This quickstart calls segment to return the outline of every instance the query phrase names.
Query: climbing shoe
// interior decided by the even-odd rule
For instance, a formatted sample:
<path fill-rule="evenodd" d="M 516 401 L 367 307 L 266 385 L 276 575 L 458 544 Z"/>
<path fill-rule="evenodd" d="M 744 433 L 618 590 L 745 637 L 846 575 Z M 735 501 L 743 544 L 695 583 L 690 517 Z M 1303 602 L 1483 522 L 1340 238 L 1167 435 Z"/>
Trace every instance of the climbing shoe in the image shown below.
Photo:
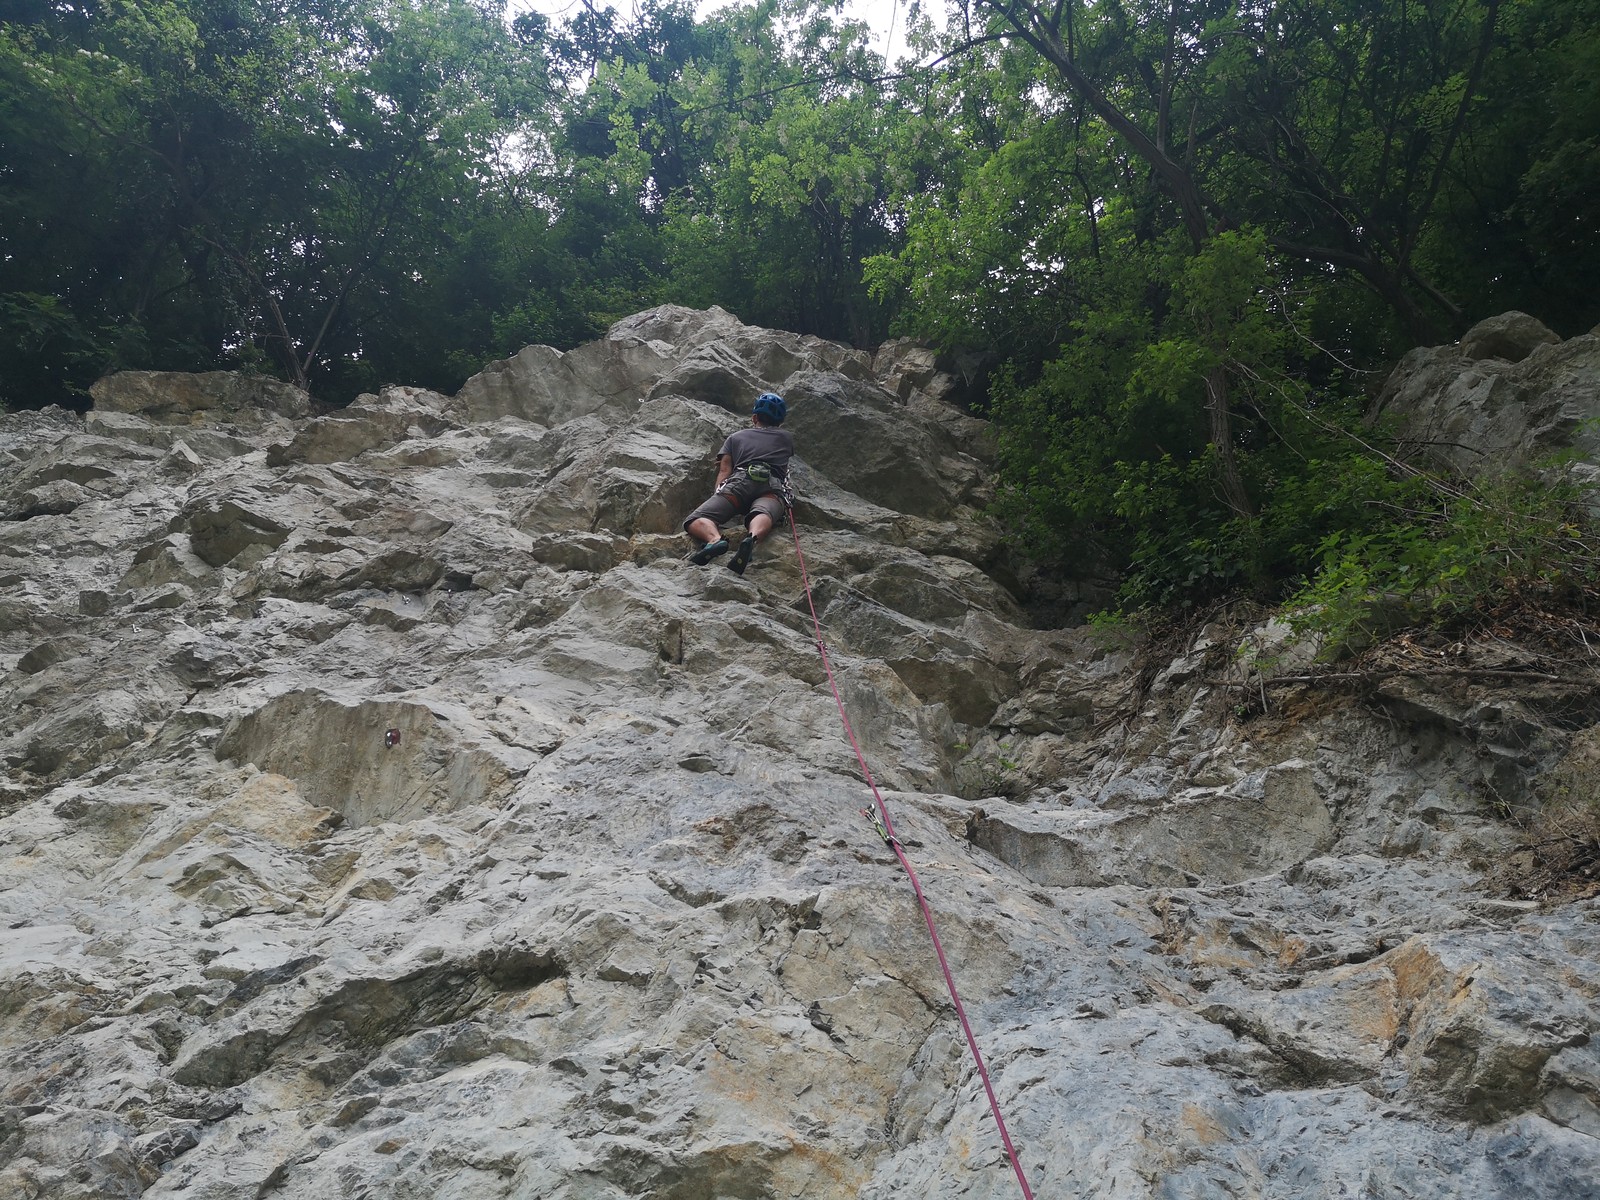
<path fill-rule="evenodd" d="M 755 547 L 755 537 L 745 536 L 734 556 L 727 565 L 729 569 L 742 576 L 752 557 Z"/>
<path fill-rule="evenodd" d="M 729 545 L 726 539 L 720 538 L 718 540 L 705 544 L 688 556 L 689 561 L 697 565 L 704 565 L 728 551 Z"/>

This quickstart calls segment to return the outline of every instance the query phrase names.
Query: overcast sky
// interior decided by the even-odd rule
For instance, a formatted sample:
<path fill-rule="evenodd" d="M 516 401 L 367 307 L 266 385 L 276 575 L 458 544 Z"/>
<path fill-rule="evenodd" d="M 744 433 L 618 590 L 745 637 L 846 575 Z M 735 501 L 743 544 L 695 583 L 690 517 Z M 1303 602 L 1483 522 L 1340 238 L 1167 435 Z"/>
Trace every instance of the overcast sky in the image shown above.
<path fill-rule="evenodd" d="M 907 0 L 847 0 L 846 11 L 848 15 L 867 22 L 875 32 L 875 47 L 880 53 L 889 50 L 885 57 L 892 63 L 895 56 L 904 51 L 903 25 Z M 513 14 L 532 9 L 545 13 L 554 19 L 563 17 L 581 8 L 582 0 L 508 0 L 508 11 Z M 631 0 L 592 0 L 596 8 L 614 7 L 622 14 L 630 13 L 632 6 Z M 709 12 L 725 6 L 721 0 L 699 0 L 698 9 L 702 12 Z"/>

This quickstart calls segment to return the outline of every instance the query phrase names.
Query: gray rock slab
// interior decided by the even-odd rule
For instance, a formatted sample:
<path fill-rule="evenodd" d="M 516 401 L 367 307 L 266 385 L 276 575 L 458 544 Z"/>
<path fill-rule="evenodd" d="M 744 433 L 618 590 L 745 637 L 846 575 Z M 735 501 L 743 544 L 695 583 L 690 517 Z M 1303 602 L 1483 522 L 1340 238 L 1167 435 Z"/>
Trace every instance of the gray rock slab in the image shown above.
<path fill-rule="evenodd" d="M 1136 638 L 1036 627 L 989 500 L 987 432 L 961 405 L 960 366 L 904 343 L 871 353 L 742 323 L 725 311 L 662 306 L 567 354 L 535 346 L 488 368 L 453 397 L 393 386 L 318 418 L 257 379 L 145 376 L 106 382 L 92 414 L 0 414 L 0 463 L 13 515 L 0 533 L 0 1196 L 319 1200 L 338 1195 L 597 1200 L 1019 1195 L 912 889 L 871 818 L 877 788 L 922 888 L 1034 1194 L 1113 1197 L 1592 1196 L 1600 1120 L 1595 900 L 1544 908 L 1501 898 L 1488 875 L 1516 835 L 1484 792 L 1585 752 L 1533 694 L 1392 688 L 1365 704 L 1329 697 L 1245 720 L 1232 686 L 1304 652 L 1284 629 L 1213 626 L 1142 676 Z M 715 451 L 761 386 L 791 397 L 798 532 L 765 542 L 744 576 L 686 562 L 678 521 L 710 489 Z M 1440 351 L 1407 361 L 1390 385 L 1440 422 L 1473 405 L 1497 438 L 1560 438 L 1581 423 L 1589 338 L 1508 357 Z"/>

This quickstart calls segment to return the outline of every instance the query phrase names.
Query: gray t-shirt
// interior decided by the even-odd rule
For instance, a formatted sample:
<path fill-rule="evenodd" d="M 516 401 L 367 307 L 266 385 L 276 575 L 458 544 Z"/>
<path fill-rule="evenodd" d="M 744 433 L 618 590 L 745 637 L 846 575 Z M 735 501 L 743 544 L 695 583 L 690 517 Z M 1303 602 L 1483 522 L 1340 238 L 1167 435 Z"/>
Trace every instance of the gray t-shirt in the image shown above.
<path fill-rule="evenodd" d="M 786 478 L 788 463 L 794 452 L 794 439 L 788 431 L 775 427 L 753 426 L 736 431 L 729 436 L 718 452 L 718 456 L 729 455 L 736 470 L 754 462 L 765 462 L 771 467 L 775 477 Z"/>

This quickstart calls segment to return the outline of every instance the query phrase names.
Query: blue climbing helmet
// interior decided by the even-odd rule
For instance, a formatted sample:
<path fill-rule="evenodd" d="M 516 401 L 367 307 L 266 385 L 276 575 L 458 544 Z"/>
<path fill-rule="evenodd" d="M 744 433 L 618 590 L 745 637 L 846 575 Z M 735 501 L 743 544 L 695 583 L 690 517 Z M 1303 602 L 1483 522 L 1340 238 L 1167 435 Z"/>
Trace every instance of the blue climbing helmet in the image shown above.
<path fill-rule="evenodd" d="M 753 407 L 753 413 L 772 425 L 781 425 L 786 418 L 786 403 L 782 397 L 774 393 L 766 392 L 758 396 Z"/>

